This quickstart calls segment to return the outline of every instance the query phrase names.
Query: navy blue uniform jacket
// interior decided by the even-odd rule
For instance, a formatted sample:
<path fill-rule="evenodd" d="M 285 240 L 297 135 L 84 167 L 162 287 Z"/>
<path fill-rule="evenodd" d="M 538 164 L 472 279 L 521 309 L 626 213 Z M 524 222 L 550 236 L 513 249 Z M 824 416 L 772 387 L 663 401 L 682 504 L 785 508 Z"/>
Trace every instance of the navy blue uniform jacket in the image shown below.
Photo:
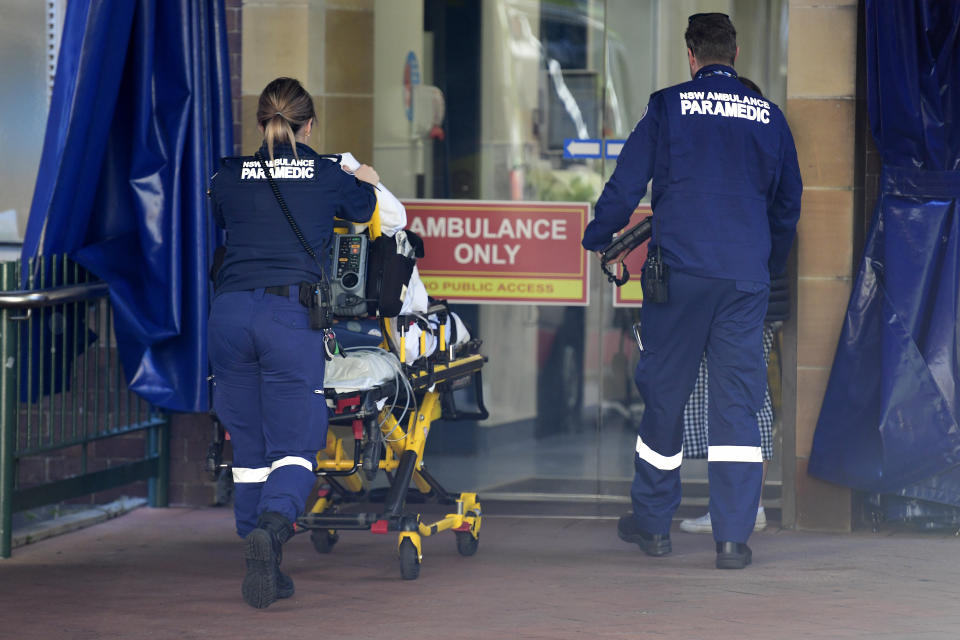
<path fill-rule="evenodd" d="M 768 283 L 770 275 L 784 272 L 800 211 L 802 185 L 793 139 L 780 108 L 743 86 L 732 67 L 711 64 L 699 71 L 693 80 L 653 93 L 645 113 L 631 134 L 618 158 L 617 166 L 596 204 L 594 220 L 588 225 L 581 244 L 588 250 L 600 250 L 611 240 L 612 234 L 625 226 L 652 178 L 652 202 L 654 225 L 651 247 L 661 246 L 664 262 L 674 269 L 699 276 Z"/>
<path fill-rule="evenodd" d="M 210 192 L 216 223 L 227 230 L 226 256 L 217 274 L 216 293 L 318 281 L 321 275 L 317 263 L 308 255 L 292 230 L 273 193 L 258 161 L 253 156 L 222 158 L 220 169 L 212 180 Z M 326 266 L 335 217 L 356 222 L 368 222 L 376 206 L 376 196 L 372 185 L 358 180 L 342 170 L 337 163 L 321 156 L 306 145 L 297 143 L 297 159 L 289 145 L 275 145 L 275 167 L 271 172 L 292 215 L 311 247 Z M 260 151 L 270 166 L 265 144 Z"/>

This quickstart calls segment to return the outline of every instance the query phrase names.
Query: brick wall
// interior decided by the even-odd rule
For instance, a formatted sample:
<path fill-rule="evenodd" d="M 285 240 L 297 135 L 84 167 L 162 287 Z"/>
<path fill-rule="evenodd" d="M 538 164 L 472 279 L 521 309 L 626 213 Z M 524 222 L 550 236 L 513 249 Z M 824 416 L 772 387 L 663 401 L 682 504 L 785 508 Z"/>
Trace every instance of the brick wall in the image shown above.
<path fill-rule="evenodd" d="M 174 414 L 171 418 L 170 449 L 170 473 L 169 502 L 171 506 L 201 506 L 213 504 L 215 495 L 215 485 L 212 477 L 205 469 L 205 459 L 208 446 L 212 440 L 212 422 L 208 414 Z"/>
<path fill-rule="evenodd" d="M 170 480 L 168 497 L 170 506 L 201 506 L 214 504 L 216 488 L 212 476 L 205 470 L 205 459 L 208 446 L 212 439 L 213 426 L 208 414 L 178 414 L 170 415 Z M 81 447 L 77 445 L 53 451 L 49 454 L 26 457 L 18 462 L 18 487 L 23 488 L 55 481 L 81 473 Z M 87 473 L 143 460 L 146 444 L 144 432 L 135 432 L 89 443 L 87 447 Z M 147 498 L 147 483 L 143 481 L 70 500 L 69 504 L 105 504 L 123 496 Z"/>
<path fill-rule="evenodd" d="M 225 4 L 228 41 L 228 53 L 230 69 L 231 95 L 231 101 L 233 124 L 234 153 L 239 155 L 241 151 L 242 128 L 241 123 L 242 109 L 241 93 L 242 35 L 242 0 L 226 0 Z"/>
<path fill-rule="evenodd" d="M 69 371 L 69 383 L 67 390 L 39 396 L 35 402 L 21 404 L 16 438 L 18 450 L 35 450 L 102 434 L 148 418 L 149 406 L 136 396 L 115 388 L 124 378 L 114 346 L 110 345 L 109 331 L 103 323 L 105 312 L 98 312 L 92 316 L 97 318 L 89 328 L 105 338 L 75 357 Z M 17 487 L 21 489 L 65 479 L 86 472 L 95 472 L 142 460 L 147 452 L 146 432 L 138 431 L 90 441 L 86 446 L 86 467 L 82 444 L 65 447 L 18 459 L 16 470 Z M 118 488 L 73 499 L 71 504 L 104 504 L 124 495 L 134 497 L 147 497 L 147 482 L 138 482 Z"/>

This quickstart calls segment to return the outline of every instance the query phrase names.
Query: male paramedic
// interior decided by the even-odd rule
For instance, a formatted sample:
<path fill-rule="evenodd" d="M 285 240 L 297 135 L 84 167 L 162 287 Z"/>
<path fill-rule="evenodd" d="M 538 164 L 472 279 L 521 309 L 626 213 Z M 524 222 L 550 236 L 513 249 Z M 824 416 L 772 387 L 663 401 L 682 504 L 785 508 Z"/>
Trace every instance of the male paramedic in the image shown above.
<path fill-rule="evenodd" d="M 681 498 L 682 414 L 705 351 L 710 373 L 708 471 L 717 569 L 740 569 L 751 563 L 752 553 L 746 543 L 754 526 L 761 489 L 762 459 L 757 415 L 764 389 L 765 372 L 762 349 L 762 331 L 771 273 L 779 276 L 785 269 L 800 212 L 801 180 L 793 138 L 780 109 L 739 82 L 733 65 L 738 52 L 735 27 L 724 13 L 691 15 L 685 37 L 692 80 L 654 93 L 618 158 L 616 168 L 596 204 L 594 219 L 585 230 L 582 246 L 599 252 L 627 223 L 652 177 L 653 233 L 642 278 L 645 301 L 641 313 L 641 349 L 634 379 L 646 405 L 636 441 L 635 474 L 631 490 L 633 511 L 619 519 L 619 538 L 638 545 L 650 556 L 662 556 L 671 552 L 670 524 Z"/>

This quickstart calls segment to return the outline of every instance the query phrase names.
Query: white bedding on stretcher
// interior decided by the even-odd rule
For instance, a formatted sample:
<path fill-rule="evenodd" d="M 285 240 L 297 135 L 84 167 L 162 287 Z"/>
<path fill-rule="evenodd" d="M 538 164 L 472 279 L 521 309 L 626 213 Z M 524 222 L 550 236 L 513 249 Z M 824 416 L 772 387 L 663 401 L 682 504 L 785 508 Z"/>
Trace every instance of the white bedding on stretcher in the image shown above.
<path fill-rule="evenodd" d="M 325 373 L 324 388 L 333 389 L 339 393 L 370 389 L 395 379 L 400 373 L 400 364 L 397 358 L 391 353 L 385 350 L 367 349 L 348 352 L 346 357 L 337 356 L 326 364 Z"/>
<path fill-rule="evenodd" d="M 380 213 L 381 232 L 388 236 L 393 236 L 406 227 L 407 220 L 405 207 L 381 182 L 377 186 L 377 196 Z M 416 315 L 422 317 L 426 316 L 429 303 L 428 293 L 419 275 L 418 269 L 414 265 L 412 274 L 404 292 L 404 301 L 399 315 Z M 434 314 L 426 318 L 431 328 L 426 337 L 426 352 L 421 354 L 419 341 L 422 330 L 416 325 L 410 327 L 406 334 L 405 351 L 405 362 L 412 363 L 420 357 L 432 355 L 436 351 L 438 340 L 436 334 L 440 323 Z M 456 346 L 469 342 L 471 335 L 458 315 L 450 312 L 446 324 L 447 343 Z M 341 154 L 341 166 L 350 171 L 355 171 L 361 164 L 349 151 Z M 450 340 L 452 323 L 456 323 L 455 340 Z M 399 346 L 399 334 L 396 329 L 393 336 L 395 343 Z M 329 379 L 330 364 L 327 364 L 327 379 Z M 394 378 L 391 372 L 390 379 Z"/>
<path fill-rule="evenodd" d="M 417 324 L 410 325 L 405 336 L 405 362 L 413 364 L 419 357 L 432 355 L 436 351 L 438 344 L 437 331 L 439 327 L 439 320 L 434 313 L 426 318 L 430 328 L 426 335 L 425 344 L 426 349 L 424 354 L 420 354 L 420 336 L 422 331 Z M 444 327 L 448 345 L 457 346 L 470 341 L 470 334 L 463 322 L 456 313 L 450 312 Z M 451 341 L 453 323 L 456 323 L 456 339 Z M 394 340 L 399 346 L 399 333 L 394 330 Z"/>
<path fill-rule="evenodd" d="M 347 351 L 346 357 L 335 357 L 326 365 L 324 386 L 339 393 L 369 389 L 395 379 L 397 375 L 402 375 L 399 360 L 390 351 L 374 348 L 365 348 Z M 431 329 L 426 336 L 426 353 L 420 354 L 420 337 L 422 330 L 415 323 L 407 330 L 405 340 L 405 362 L 414 363 L 419 357 L 432 355 L 436 351 L 438 344 L 437 332 L 439 325 L 438 317 L 434 314 L 428 317 L 427 321 Z M 448 342 L 454 346 L 466 343 L 470 340 L 470 333 L 457 314 L 450 312 L 447 317 L 445 332 Z M 456 337 L 454 341 L 449 341 L 455 324 Z M 394 337 L 395 343 L 399 346 L 399 334 L 395 333 Z"/>

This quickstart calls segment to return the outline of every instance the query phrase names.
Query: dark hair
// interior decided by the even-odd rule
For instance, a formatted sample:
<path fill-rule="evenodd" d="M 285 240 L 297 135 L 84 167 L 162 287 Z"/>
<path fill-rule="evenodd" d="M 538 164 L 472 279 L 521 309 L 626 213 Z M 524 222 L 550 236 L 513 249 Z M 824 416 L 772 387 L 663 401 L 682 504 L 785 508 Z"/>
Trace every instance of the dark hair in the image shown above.
<path fill-rule="evenodd" d="M 737 49 L 735 28 L 727 15 L 720 13 L 704 13 L 690 16 L 685 34 L 686 45 L 692 51 L 694 56 L 701 65 L 713 63 L 719 63 L 733 65 Z"/>
<path fill-rule="evenodd" d="M 748 78 L 743 76 L 738 76 L 738 80 L 749 89 L 763 97 L 763 94 L 761 90 L 758 85 Z"/>
<path fill-rule="evenodd" d="M 257 121 L 264 129 L 264 138 L 267 144 L 269 158 L 273 160 L 273 149 L 275 144 L 285 139 L 289 140 L 295 157 L 297 156 L 295 135 L 310 119 L 316 117 L 312 99 L 297 79 L 281 77 L 269 83 L 260 95 L 257 113 Z"/>

